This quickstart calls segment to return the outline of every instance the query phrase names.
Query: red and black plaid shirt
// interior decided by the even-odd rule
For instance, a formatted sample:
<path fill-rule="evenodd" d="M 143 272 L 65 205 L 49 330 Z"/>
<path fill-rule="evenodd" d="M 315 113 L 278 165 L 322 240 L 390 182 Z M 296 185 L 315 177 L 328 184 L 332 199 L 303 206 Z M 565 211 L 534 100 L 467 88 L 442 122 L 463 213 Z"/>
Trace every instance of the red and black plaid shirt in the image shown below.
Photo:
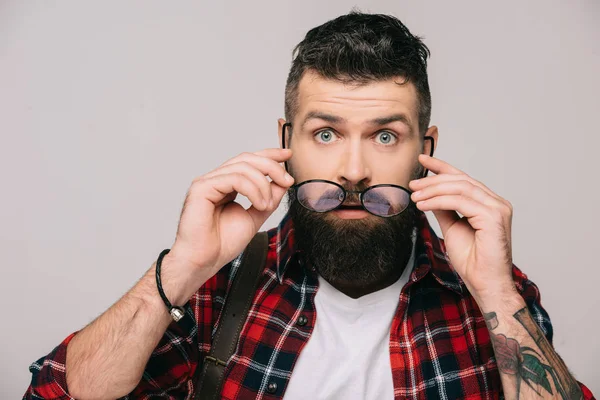
<path fill-rule="evenodd" d="M 502 397 L 502 386 L 487 327 L 478 306 L 455 271 L 449 265 L 443 241 L 436 236 L 422 212 L 415 252 L 415 263 L 409 280 L 402 290 L 391 328 L 389 346 L 395 399 L 497 399 Z M 318 286 L 317 275 L 297 261 L 292 221 L 287 215 L 277 227 L 269 230 L 269 247 L 267 263 L 235 353 L 226 367 L 222 399 L 282 399 L 298 356 L 309 339 L 317 318 L 314 301 Z M 203 358 L 209 351 L 226 295 L 242 257 L 237 257 L 200 288 L 186 306 L 187 315 L 177 323 L 172 323 L 150 358 L 141 382 L 126 399 L 190 399 L 195 389 L 195 371 L 202 366 Z M 49 354 L 31 365 L 32 383 L 23 399 L 69 399 L 65 370 L 66 350 L 73 333 Z M 550 319 L 541 304 L 538 287 L 515 266 L 512 273 L 516 284 L 534 318 L 551 343 L 553 333 Z M 586 399 L 593 399 L 593 394 L 581 384 Z"/>

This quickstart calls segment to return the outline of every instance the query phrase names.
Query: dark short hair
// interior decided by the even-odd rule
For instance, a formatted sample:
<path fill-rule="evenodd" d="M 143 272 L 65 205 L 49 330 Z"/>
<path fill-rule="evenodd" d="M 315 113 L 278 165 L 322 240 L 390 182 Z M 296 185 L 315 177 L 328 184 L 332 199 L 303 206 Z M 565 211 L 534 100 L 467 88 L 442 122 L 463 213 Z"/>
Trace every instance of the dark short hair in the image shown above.
<path fill-rule="evenodd" d="M 300 80 L 307 70 L 313 70 L 324 78 L 361 85 L 383 80 L 400 77 L 404 80 L 400 84 L 411 82 L 415 86 L 418 98 L 418 108 L 419 130 L 423 136 L 429 125 L 431 113 L 431 98 L 427 74 L 427 61 L 430 51 L 418 36 L 413 35 L 400 20 L 390 15 L 368 14 L 357 11 L 353 11 L 345 15 L 338 17 L 308 31 L 304 39 L 294 48 L 292 65 L 287 79 L 285 95 L 285 118 L 291 123 L 297 110 L 298 88 Z"/>

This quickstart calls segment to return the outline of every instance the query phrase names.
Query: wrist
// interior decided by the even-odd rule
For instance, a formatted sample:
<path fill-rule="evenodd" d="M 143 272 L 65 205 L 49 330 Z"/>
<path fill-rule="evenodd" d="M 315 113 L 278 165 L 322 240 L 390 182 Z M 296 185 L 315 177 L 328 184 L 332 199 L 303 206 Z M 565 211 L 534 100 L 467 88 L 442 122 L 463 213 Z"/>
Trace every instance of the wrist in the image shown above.
<path fill-rule="evenodd" d="M 509 313 L 511 314 L 527 305 L 512 281 L 511 280 L 510 284 L 500 285 L 491 290 L 482 291 L 472 294 L 479 307 L 484 312 L 492 312 L 490 311 Z"/>
<path fill-rule="evenodd" d="M 163 291 L 170 302 L 175 306 L 182 306 L 187 303 L 191 297 L 210 277 L 207 273 L 207 269 L 198 267 L 185 260 L 170 252 L 164 256 L 161 265 L 161 272 L 160 272 Z M 157 298 L 161 301 L 156 283 L 155 274 L 156 262 L 152 268 L 154 287 L 154 292 Z"/>

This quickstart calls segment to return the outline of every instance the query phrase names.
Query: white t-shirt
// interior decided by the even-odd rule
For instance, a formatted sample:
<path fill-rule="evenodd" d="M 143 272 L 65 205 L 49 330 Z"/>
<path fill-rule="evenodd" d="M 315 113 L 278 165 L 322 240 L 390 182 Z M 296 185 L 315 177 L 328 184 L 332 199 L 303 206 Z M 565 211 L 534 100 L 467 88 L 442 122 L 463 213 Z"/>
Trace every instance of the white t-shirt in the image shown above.
<path fill-rule="evenodd" d="M 401 277 L 393 284 L 381 290 L 354 299 L 340 292 L 319 275 L 319 288 L 315 296 L 315 304 L 317 317 L 314 329 L 308 342 L 300 353 L 284 395 L 284 400 L 309 399 L 394 399 L 389 347 L 390 328 L 399 300 L 401 290 L 408 280 L 414 264 L 414 244 L 411 257 Z"/>

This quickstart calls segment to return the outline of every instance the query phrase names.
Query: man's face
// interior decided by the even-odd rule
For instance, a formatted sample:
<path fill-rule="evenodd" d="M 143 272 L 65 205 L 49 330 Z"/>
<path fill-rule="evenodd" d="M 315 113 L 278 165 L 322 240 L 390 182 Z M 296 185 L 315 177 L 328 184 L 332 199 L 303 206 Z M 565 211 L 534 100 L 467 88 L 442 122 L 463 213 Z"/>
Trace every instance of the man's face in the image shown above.
<path fill-rule="evenodd" d="M 350 190 L 363 190 L 370 186 L 378 184 L 396 184 L 407 188 L 409 181 L 422 171 L 416 158 L 424 150 L 418 127 L 417 92 L 411 83 L 399 85 L 402 79 L 374 82 L 359 86 L 326 79 L 313 72 L 306 72 L 300 82 L 298 92 L 298 105 L 292 125 L 292 134 L 286 138 L 287 147 L 291 148 L 293 153 L 288 166 L 297 183 L 312 179 L 323 179 L 335 182 Z M 398 216 L 390 218 L 384 218 L 372 215 L 363 210 L 338 210 L 321 214 L 300 209 L 297 202 L 291 202 L 290 209 L 299 236 L 298 245 L 310 246 L 310 252 L 317 246 L 323 246 L 314 256 L 330 259 L 320 269 L 331 268 L 331 264 L 346 254 L 356 259 L 353 249 L 347 247 L 346 243 L 351 242 L 354 249 L 366 246 L 367 253 L 388 251 L 388 258 L 378 260 L 382 264 L 393 264 L 399 252 L 406 253 L 407 241 L 414 226 L 416 211 L 414 205 Z M 340 264 L 333 275 L 347 282 L 355 279 L 363 284 L 373 284 L 384 276 L 358 272 L 365 272 L 365 266 L 355 265 L 355 274 Z M 379 265 L 375 267 L 383 273 L 389 273 L 394 266 Z M 349 195 L 344 203 L 358 203 L 357 195 Z M 437 139 L 437 129 L 433 126 L 427 134 Z M 376 243 L 370 243 L 370 238 L 380 238 Z M 403 250 L 394 249 L 395 244 L 391 241 L 396 242 Z M 280 135 L 284 120 L 279 120 Z M 340 260 L 347 266 L 348 260 Z M 382 239 L 391 236 L 389 241 Z"/>
<path fill-rule="evenodd" d="M 368 186 L 383 183 L 390 183 L 407 187 L 423 145 L 418 129 L 417 95 L 414 86 L 410 83 L 402 85 L 396 84 L 402 79 L 373 82 L 363 86 L 347 85 L 337 81 L 328 80 L 309 70 L 303 77 L 299 85 L 298 96 L 298 106 L 292 126 L 292 137 L 285 140 L 294 153 L 288 163 L 293 173 L 297 183 L 310 179 L 326 179 L 345 185 L 361 185 Z M 369 217 L 357 214 L 352 217 Z M 284 121 L 280 120 L 280 132 Z"/>

